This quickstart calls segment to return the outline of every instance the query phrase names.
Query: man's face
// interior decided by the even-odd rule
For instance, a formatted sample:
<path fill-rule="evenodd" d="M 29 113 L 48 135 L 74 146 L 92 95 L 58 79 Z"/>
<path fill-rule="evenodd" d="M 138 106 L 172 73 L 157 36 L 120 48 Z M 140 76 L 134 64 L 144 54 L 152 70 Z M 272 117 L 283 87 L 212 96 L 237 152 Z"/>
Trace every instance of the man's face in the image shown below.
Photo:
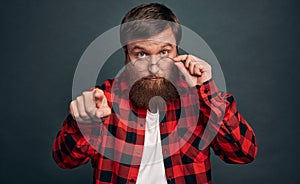
<path fill-rule="evenodd" d="M 133 84 L 129 94 L 132 101 L 134 105 L 138 107 L 145 108 L 149 108 L 149 103 L 152 98 L 156 96 L 160 96 L 167 103 L 171 102 L 176 98 L 178 94 L 176 89 L 173 84 L 178 76 L 178 70 L 171 58 L 173 58 L 177 56 L 176 40 L 172 31 L 170 27 L 162 32 L 156 35 L 144 40 L 139 40 L 131 43 L 127 45 L 127 59 L 126 64 L 130 77 L 130 83 Z"/>
<path fill-rule="evenodd" d="M 126 62 L 131 68 L 135 75 L 136 79 L 148 76 L 153 76 L 162 77 L 168 79 L 171 77 L 171 73 L 174 72 L 174 64 L 171 62 L 164 62 L 162 67 L 159 63 L 160 58 L 166 57 L 173 58 L 177 56 L 176 40 L 171 28 L 167 28 L 162 32 L 158 34 L 147 39 L 135 41 L 127 45 L 127 53 L 128 53 Z M 140 69 L 135 68 L 135 62 L 145 59 L 149 62 L 143 62 L 144 67 L 143 70 L 138 70 Z"/>

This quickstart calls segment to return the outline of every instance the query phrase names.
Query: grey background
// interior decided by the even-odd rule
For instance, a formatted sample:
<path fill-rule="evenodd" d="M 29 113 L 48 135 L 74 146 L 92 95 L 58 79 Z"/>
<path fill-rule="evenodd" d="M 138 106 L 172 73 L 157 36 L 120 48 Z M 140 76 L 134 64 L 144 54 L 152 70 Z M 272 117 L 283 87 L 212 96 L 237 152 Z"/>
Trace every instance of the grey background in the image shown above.
<path fill-rule="evenodd" d="M 143 1 L 125 1 L 76 0 L 62 1 L 54 0 L 44 1 L 34 0 L 28 1 L 2 0 L 0 4 L 1 34 L 1 73 L 1 127 L 0 140 L 1 146 L 0 159 L 0 183 L 92 183 L 92 170 L 90 164 L 71 170 L 62 170 L 54 163 L 51 153 L 52 143 L 68 112 L 68 104 L 71 100 L 72 79 L 79 58 L 89 44 L 103 32 L 119 24 L 124 14 L 130 9 Z M 259 152 L 255 161 L 247 165 L 233 165 L 225 164 L 216 157 L 212 155 L 212 166 L 213 182 L 218 184 L 277 183 L 300 183 L 300 177 L 298 173 L 299 138 L 300 128 L 298 119 L 299 101 L 299 78 L 297 74 L 299 67 L 299 1 L 294 0 L 272 0 L 240 1 L 236 0 L 218 1 L 161 1 L 171 8 L 177 15 L 183 24 L 199 34 L 207 42 L 218 58 L 223 70 L 227 84 L 227 90 L 235 96 L 240 111 L 253 127 L 256 133 L 259 146 Z M 123 64 L 122 52 L 118 52 L 111 57 L 112 64 L 103 69 L 98 81 L 114 76 L 114 70 L 108 68 L 116 64 L 116 69 Z"/>

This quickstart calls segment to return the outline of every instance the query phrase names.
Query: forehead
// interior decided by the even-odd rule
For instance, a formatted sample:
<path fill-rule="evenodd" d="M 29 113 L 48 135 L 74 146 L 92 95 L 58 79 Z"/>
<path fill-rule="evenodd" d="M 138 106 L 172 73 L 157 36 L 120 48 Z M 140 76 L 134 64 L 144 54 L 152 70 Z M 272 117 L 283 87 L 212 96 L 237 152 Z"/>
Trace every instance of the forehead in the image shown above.
<path fill-rule="evenodd" d="M 146 39 L 141 39 L 133 40 L 127 45 L 129 50 L 130 49 L 134 48 L 137 46 L 143 47 L 146 48 L 156 47 L 173 46 L 171 45 L 176 46 L 176 40 L 174 34 L 171 29 L 170 27 L 160 33 L 156 35 L 150 37 Z"/>

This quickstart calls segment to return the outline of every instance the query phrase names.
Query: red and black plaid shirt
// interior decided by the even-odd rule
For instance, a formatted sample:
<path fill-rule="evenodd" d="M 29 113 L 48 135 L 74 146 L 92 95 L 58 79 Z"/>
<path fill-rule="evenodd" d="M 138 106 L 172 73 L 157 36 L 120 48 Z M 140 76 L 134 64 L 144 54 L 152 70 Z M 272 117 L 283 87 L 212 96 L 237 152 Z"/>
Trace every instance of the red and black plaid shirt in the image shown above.
<path fill-rule="evenodd" d="M 167 182 L 181 184 L 199 183 L 204 184 L 211 183 L 210 147 L 212 147 L 215 154 L 228 163 L 236 163 L 241 164 L 248 163 L 254 160 L 257 152 L 256 138 L 252 129 L 246 121 L 237 110 L 236 103 L 232 95 L 218 90 L 212 79 L 200 86 L 196 86 L 192 91 L 186 86 L 182 86 L 179 98 L 173 102 L 167 105 L 162 114 L 162 118 L 160 122 L 160 129 L 164 168 Z M 100 88 L 104 90 L 104 93 L 112 110 L 112 114 L 105 120 L 101 123 L 85 124 L 79 124 L 69 115 L 65 120 L 62 128 L 55 139 L 53 149 L 53 156 L 58 165 L 63 168 L 73 168 L 86 163 L 91 159 L 92 165 L 94 169 L 94 184 L 113 183 L 135 183 L 137 179 L 139 169 L 139 165 L 142 156 L 145 133 L 145 125 L 146 109 L 137 109 L 133 107 L 128 99 L 128 87 L 125 81 L 120 78 L 113 80 L 107 80 Z"/>

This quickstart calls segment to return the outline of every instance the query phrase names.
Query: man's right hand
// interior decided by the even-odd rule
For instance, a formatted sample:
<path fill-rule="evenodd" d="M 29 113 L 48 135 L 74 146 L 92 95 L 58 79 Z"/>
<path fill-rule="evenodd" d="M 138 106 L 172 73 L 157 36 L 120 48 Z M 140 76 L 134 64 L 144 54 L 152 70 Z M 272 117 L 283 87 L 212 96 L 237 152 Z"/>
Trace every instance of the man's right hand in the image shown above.
<path fill-rule="evenodd" d="M 91 91 L 87 91 L 83 92 L 81 96 L 79 96 L 74 100 L 70 103 L 70 113 L 73 117 L 78 123 L 86 123 L 101 122 L 103 117 L 104 118 L 111 114 L 111 110 L 109 106 L 108 105 L 107 100 L 105 96 L 103 91 L 97 88 L 96 88 Z"/>

